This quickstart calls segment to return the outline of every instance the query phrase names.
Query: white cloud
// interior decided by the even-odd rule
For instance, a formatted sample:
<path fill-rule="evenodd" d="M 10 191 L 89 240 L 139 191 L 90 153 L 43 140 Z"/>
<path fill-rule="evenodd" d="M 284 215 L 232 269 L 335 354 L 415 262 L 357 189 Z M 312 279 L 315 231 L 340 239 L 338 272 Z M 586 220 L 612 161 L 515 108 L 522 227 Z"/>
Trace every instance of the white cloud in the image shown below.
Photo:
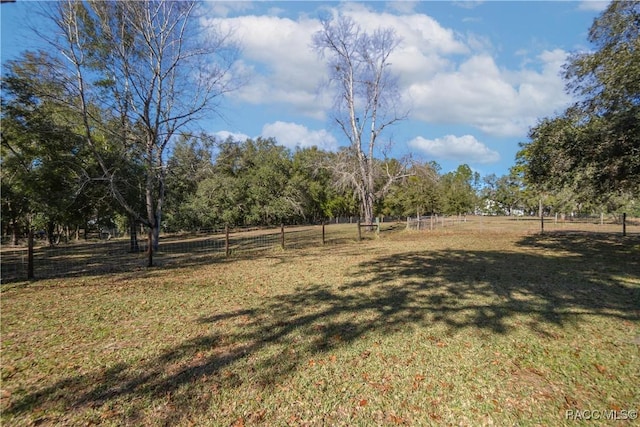
<path fill-rule="evenodd" d="M 242 46 L 242 59 L 236 63 L 234 69 L 246 76 L 247 84 L 234 94 L 236 99 L 256 105 L 280 103 L 290 106 L 297 111 L 314 118 L 324 118 L 324 113 L 328 106 L 316 93 L 324 74 L 324 66 L 310 48 L 312 34 L 321 27 L 317 20 L 302 18 L 296 20 L 275 16 L 262 16 L 248 15 L 226 19 L 214 18 L 207 22 L 214 27 L 220 26 L 224 30 L 232 30 Z"/>
<path fill-rule="evenodd" d="M 452 135 L 447 135 L 443 137 L 431 140 L 418 136 L 409 142 L 409 146 L 437 159 L 448 160 L 480 164 L 493 163 L 499 161 L 500 157 L 499 153 L 490 149 L 471 135 L 464 135 L 459 137 Z"/>
<path fill-rule="evenodd" d="M 235 141 L 237 142 L 241 142 L 245 141 L 250 138 L 249 136 L 243 133 L 226 131 L 227 130 L 221 130 L 223 131 L 218 131 L 213 133 L 217 140 L 222 141 L 224 141 L 230 137 Z"/>
<path fill-rule="evenodd" d="M 581 1 L 578 7 L 579 10 L 600 12 L 606 9 L 610 3 L 610 1 L 589 0 Z"/>
<path fill-rule="evenodd" d="M 489 134 L 499 136 L 517 136 L 525 134 L 529 126 L 533 125 L 538 117 L 548 115 L 565 107 L 569 103 L 570 97 L 564 93 L 564 82 L 560 75 L 561 67 L 567 54 L 563 50 L 544 51 L 536 60 L 542 70 L 527 69 L 512 71 L 498 68 L 493 58 L 485 54 L 474 55 L 461 64 L 457 70 L 440 72 L 431 79 L 416 82 L 409 86 L 405 96 L 413 100 L 413 117 L 429 122 L 471 125 Z"/>
<path fill-rule="evenodd" d="M 335 151 L 337 148 L 337 140 L 332 134 L 323 129 L 319 130 L 309 130 L 306 126 L 289 122 L 276 121 L 276 122 L 264 125 L 261 135 L 266 138 L 271 137 L 275 138 L 279 144 L 283 145 L 291 149 L 297 148 L 306 148 L 315 146 L 324 150 Z"/>
<path fill-rule="evenodd" d="M 397 11 L 397 12 L 405 14 L 413 13 L 415 9 L 418 4 L 418 1 L 410 0 L 391 0 L 386 3 L 388 9 Z"/>
<path fill-rule="evenodd" d="M 384 28 L 389 27 L 393 28 L 402 41 L 402 45 L 417 47 L 421 53 L 426 54 L 430 53 L 457 54 L 468 53 L 468 47 L 457 36 L 453 30 L 443 27 L 433 18 L 427 15 L 419 13 L 408 15 L 398 15 L 386 12 L 377 12 L 370 10 L 362 4 L 346 2 L 350 9 L 344 10 L 344 14 L 351 17 L 367 31 L 372 31 L 380 27 Z"/>
<path fill-rule="evenodd" d="M 223 30 L 232 29 L 242 46 L 242 59 L 235 65 L 235 69 L 247 77 L 248 83 L 234 94 L 237 99 L 257 105 L 279 103 L 289 105 L 298 112 L 317 119 L 323 119 L 331 105 L 331 96 L 322 97 L 318 90 L 327 76 L 325 64 L 311 48 L 313 34 L 321 28 L 318 20 L 302 16 L 295 20 L 283 17 L 246 15 L 232 18 L 213 18 L 206 22 L 214 28 L 221 26 Z M 405 82 L 431 75 L 444 68 L 450 67 L 450 62 L 444 55 L 467 53 L 468 49 L 452 30 L 444 28 L 435 19 L 423 14 L 398 15 L 370 11 L 365 5 L 346 3 L 342 5 L 343 13 L 351 17 L 365 29 L 370 31 L 380 27 L 393 27 L 403 42 L 390 59 L 393 69 Z"/>
<path fill-rule="evenodd" d="M 458 7 L 460 7 L 466 9 L 473 9 L 483 4 L 485 2 L 482 0 L 470 0 L 466 1 L 453 1 L 452 4 Z"/>
<path fill-rule="evenodd" d="M 232 13 L 239 12 L 243 12 L 249 10 L 253 8 L 251 1 L 245 0 L 235 0 L 233 1 L 225 1 L 205 2 L 204 5 L 209 8 L 212 13 L 217 16 L 225 17 Z"/>
<path fill-rule="evenodd" d="M 347 2 L 339 6 L 341 12 L 351 17 L 367 30 L 383 27 L 393 27 L 402 41 L 390 58 L 391 70 L 398 75 L 402 98 L 411 113 L 411 118 L 431 123 L 462 124 L 472 126 L 488 134 L 498 136 L 523 136 L 539 117 L 549 115 L 566 107 L 571 100 L 564 92 L 564 83 L 559 74 L 566 55 L 563 50 L 545 51 L 533 58 L 525 58 L 521 69 L 506 69 L 498 67 L 492 54 L 491 41 L 484 35 L 461 35 L 443 26 L 428 15 L 415 13 L 401 15 L 371 10 L 366 4 Z M 320 27 L 319 21 L 302 14 L 296 18 L 246 15 L 232 18 L 214 18 L 208 23 L 234 29 L 242 44 L 242 58 L 235 66 L 233 71 L 247 76 L 247 84 L 234 94 L 234 99 L 252 104 L 280 108 L 320 120 L 325 120 L 332 107 L 332 94 L 318 90 L 327 76 L 325 65 L 311 49 L 311 37 Z M 330 12 L 337 13 L 339 9 L 333 8 Z"/>

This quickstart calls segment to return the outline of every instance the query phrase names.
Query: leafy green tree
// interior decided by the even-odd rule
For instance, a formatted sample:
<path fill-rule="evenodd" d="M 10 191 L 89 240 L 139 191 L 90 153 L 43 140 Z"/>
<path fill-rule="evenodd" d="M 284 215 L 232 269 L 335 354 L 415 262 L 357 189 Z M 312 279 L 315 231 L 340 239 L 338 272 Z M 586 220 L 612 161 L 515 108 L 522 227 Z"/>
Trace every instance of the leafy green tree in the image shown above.
<path fill-rule="evenodd" d="M 70 113 L 54 103 L 41 99 L 37 95 L 45 83 L 33 77 L 36 68 L 30 56 L 24 63 L 8 62 L 8 72 L 3 78 L 1 155 L 2 173 L 2 220 L 11 226 L 14 244 L 20 232 L 20 226 L 36 225 L 47 230 L 52 245 L 55 226 L 77 220 L 78 216 L 82 177 L 82 156 L 86 154 L 79 139 L 61 118 Z"/>
<path fill-rule="evenodd" d="M 243 163 L 252 166 L 243 177 L 247 187 L 248 208 L 245 219 L 248 224 L 275 224 L 291 221 L 292 217 L 302 214 L 302 207 L 300 202 L 302 198 L 298 188 L 289 185 L 292 174 L 292 163 L 289 150 L 284 147 L 277 145 L 275 139 L 271 138 L 267 139 L 259 138 L 254 141 L 250 139 L 244 142 Z"/>
<path fill-rule="evenodd" d="M 523 166 L 525 179 L 542 193 L 556 192 L 565 189 L 605 204 L 608 198 L 627 194 L 636 198 L 640 191 L 640 4 L 637 0 L 620 2 L 611 2 L 607 9 L 595 20 L 589 32 L 589 41 L 595 45 L 595 51 L 571 55 L 565 70 L 567 89 L 579 96 L 579 101 L 557 118 L 544 118 L 529 134 L 530 142 L 523 144 L 517 160 Z"/>
<path fill-rule="evenodd" d="M 199 182 L 196 194 L 190 199 L 189 208 L 202 226 L 211 227 L 219 225 L 274 225 L 283 222 L 292 222 L 303 216 L 303 193 L 304 189 L 294 177 L 293 163 L 289 150 L 276 144 L 274 139 L 259 138 L 255 140 L 249 139 L 239 143 L 229 139 L 221 144 L 216 158 L 212 176 Z"/>
<path fill-rule="evenodd" d="M 441 178 L 443 205 L 444 214 L 462 214 L 474 212 L 477 202 L 476 192 L 474 188 L 478 179 L 477 175 L 473 173 L 468 165 L 464 164 L 458 167 L 455 171 L 444 174 Z"/>
<path fill-rule="evenodd" d="M 515 171 L 510 171 L 510 174 L 497 177 L 494 173 L 483 178 L 484 186 L 480 192 L 480 196 L 483 201 L 482 205 L 482 209 L 485 213 L 492 214 L 504 214 L 511 215 L 516 209 L 525 211 L 524 194 L 524 186 L 521 180 Z"/>
<path fill-rule="evenodd" d="M 145 224 L 149 228 L 154 248 L 157 248 L 166 192 L 166 151 L 180 132 L 188 129 L 199 119 L 215 111 L 219 97 L 236 87 L 228 72 L 234 60 L 236 50 L 228 34 L 214 31 L 203 32 L 196 12 L 198 5 L 195 1 L 173 1 L 165 0 L 126 2 L 121 1 L 85 2 L 68 0 L 49 4 L 47 14 L 57 31 L 41 35 L 53 46 L 46 63 L 56 81 L 63 82 L 66 92 L 60 101 L 74 108 L 81 119 L 77 130 L 92 153 L 106 182 L 115 183 L 121 181 L 103 155 L 103 144 L 116 144 L 117 148 L 107 152 L 137 155 L 144 174 L 144 211 L 132 205 L 117 185 L 110 185 L 110 193 L 135 221 Z"/>
<path fill-rule="evenodd" d="M 199 228 L 210 229 L 225 225 L 232 226 L 245 224 L 246 194 L 246 189 L 243 185 L 241 179 L 229 175 L 215 174 L 198 183 L 196 193 L 189 198 L 186 208 L 183 212 L 191 220 L 192 228 Z"/>
<path fill-rule="evenodd" d="M 440 167 L 436 162 L 421 164 L 415 164 L 409 171 L 410 175 L 394 185 L 388 196 L 384 198 L 383 211 L 386 214 L 396 216 L 407 216 L 440 212 L 442 207 L 439 173 Z"/>
<path fill-rule="evenodd" d="M 188 202 L 197 193 L 199 184 L 206 179 L 213 177 L 213 153 L 215 139 L 204 134 L 197 135 L 182 134 L 175 143 L 171 155 L 167 161 L 165 222 L 164 226 L 170 230 L 188 230 L 196 228 L 198 225 Z"/>
<path fill-rule="evenodd" d="M 328 218 L 357 215 L 358 209 L 352 190 L 348 188 L 340 188 L 335 185 L 333 172 L 327 165 L 335 164 L 336 154 L 321 150 L 316 147 L 295 150 L 293 154 L 293 166 L 291 185 L 296 188 L 296 192 L 301 199 L 302 221 L 316 223 Z"/>

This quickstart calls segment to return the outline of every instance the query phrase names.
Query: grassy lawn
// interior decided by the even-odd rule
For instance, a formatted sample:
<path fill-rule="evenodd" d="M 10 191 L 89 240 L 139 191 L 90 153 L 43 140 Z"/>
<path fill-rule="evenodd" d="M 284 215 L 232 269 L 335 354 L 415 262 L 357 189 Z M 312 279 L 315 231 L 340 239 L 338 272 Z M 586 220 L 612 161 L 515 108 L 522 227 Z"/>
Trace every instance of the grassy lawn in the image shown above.
<path fill-rule="evenodd" d="M 532 233 L 521 223 L 509 229 L 471 222 L 431 232 L 392 232 L 357 243 L 351 238 L 325 246 L 301 243 L 294 249 L 240 253 L 229 258 L 211 255 L 196 262 L 167 262 L 160 268 L 5 285 L 1 296 L 2 382 L 1 393 L 2 425 L 128 425 L 299 426 L 346 425 L 578 425 L 564 418 L 567 410 L 640 411 L 640 236 L 621 237 L 613 234 L 549 232 L 541 236 Z M 589 425 L 607 424 L 602 419 Z"/>

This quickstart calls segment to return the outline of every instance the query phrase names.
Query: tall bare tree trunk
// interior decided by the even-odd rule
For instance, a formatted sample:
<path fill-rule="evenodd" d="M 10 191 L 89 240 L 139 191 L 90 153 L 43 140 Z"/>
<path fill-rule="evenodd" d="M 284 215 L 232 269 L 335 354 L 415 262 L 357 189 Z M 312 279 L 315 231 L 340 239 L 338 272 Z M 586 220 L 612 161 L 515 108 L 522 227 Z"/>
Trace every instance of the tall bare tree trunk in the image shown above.
<path fill-rule="evenodd" d="M 335 19 L 324 21 L 322 29 L 315 34 L 313 47 L 322 58 L 326 57 L 331 81 L 336 87 L 334 117 L 350 144 L 349 149 L 339 154 L 341 158 L 338 164 L 331 166 L 340 184 L 354 189 L 359 198 L 361 211 L 365 224 L 373 224 L 375 203 L 383 196 L 393 182 L 406 174 L 402 168 L 392 171 L 388 166 L 385 170 L 374 156 L 380 151 L 377 147 L 378 139 L 385 128 L 405 118 L 407 114 L 399 115 L 396 109 L 399 99 L 397 88 L 397 80 L 390 74 L 388 57 L 398 45 L 399 41 L 392 29 L 377 29 L 371 34 L 364 32 L 351 18 L 340 16 Z M 385 182 L 377 187 L 376 182 Z"/>

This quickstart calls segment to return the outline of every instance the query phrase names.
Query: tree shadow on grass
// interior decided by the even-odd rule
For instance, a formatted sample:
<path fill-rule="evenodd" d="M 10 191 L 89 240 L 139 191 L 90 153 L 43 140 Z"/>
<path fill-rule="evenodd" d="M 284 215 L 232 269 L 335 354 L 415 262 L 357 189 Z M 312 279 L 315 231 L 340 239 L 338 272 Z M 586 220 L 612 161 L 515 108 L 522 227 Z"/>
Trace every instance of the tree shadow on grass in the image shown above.
<path fill-rule="evenodd" d="M 434 252 L 402 253 L 380 258 L 362 267 L 373 278 L 352 283 L 348 286 L 365 288 L 397 282 L 401 289 L 398 303 L 408 307 L 415 305 L 421 313 L 430 313 L 432 321 L 443 322 L 453 328 L 471 327 L 489 329 L 493 332 L 504 333 L 510 330 L 509 320 L 519 315 L 526 315 L 540 322 L 562 326 L 566 320 L 592 315 L 632 320 L 640 320 L 640 238 L 624 238 L 608 235 L 553 233 L 540 236 L 527 236 L 517 243 L 524 251 L 503 252 L 455 249 Z"/>
<path fill-rule="evenodd" d="M 115 417 L 126 424 L 148 421 L 150 407 L 161 408 L 152 414 L 155 422 L 168 425 L 186 421 L 195 414 L 211 410 L 214 395 L 220 390 L 243 390 L 249 380 L 251 389 L 277 393 L 277 385 L 291 376 L 311 358 L 320 358 L 333 349 L 349 345 L 369 334 L 384 336 L 402 329 L 443 327 L 454 332 L 468 328 L 492 334 L 508 334 L 516 327 L 524 327 L 545 335 L 547 329 L 578 325 L 590 315 L 637 322 L 640 318 L 639 249 L 640 239 L 621 239 L 607 236 L 551 234 L 522 238 L 515 250 L 506 252 L 456 249 L 399 253 L 381 256 L 360 264 L 348 273 L 345 283 L 328 286 L 313 284 L 300 287 L 292 293 L 265 298 L 259 305 L 214 314 L 197 319 L 202 334 L 161 352 L 150 359 L 130 364 L 119 364 L 64 379 L 15 399 L 4 411 L 6 416 L 19 416 L 34 410 L 43 411 L 50 407 L 62 407 L 69 413 L 92 408 L 124 408 Z"/>

